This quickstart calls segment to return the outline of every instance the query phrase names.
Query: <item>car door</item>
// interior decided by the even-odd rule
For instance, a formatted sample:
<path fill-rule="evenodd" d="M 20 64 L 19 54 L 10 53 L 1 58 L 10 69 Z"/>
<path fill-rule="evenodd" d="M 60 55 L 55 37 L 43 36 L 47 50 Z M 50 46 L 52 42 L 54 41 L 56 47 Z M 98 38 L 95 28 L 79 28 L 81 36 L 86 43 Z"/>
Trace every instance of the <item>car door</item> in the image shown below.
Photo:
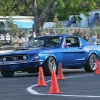
<path fill-rule="evenodd" d="M 79 40 L 80 42 L 79 38 L 75 37 L 68 37 L 64 39 L 66 40 L 63 42 L 67 43 L 65 42 L 69 40 L 71 41 L 71 45 L 67 46 L 69 45 L 65 46 L 64 45 L 63 52 L 64 66 L 69 66 L 71 65 L 74 66 L 72 65 L 77 66 L 84 64 L 86 54 L 85 49 L 84 51 L 82 47 L 80 47 L 80 43 Z"/>

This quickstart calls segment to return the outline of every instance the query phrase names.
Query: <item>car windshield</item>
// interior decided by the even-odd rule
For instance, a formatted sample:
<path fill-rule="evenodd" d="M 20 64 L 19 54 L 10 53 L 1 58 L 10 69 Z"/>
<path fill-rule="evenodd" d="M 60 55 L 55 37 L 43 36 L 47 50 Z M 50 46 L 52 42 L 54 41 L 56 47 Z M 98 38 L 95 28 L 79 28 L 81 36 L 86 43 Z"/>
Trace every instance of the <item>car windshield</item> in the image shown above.
<path fill-rule="evenodd" d="M 62 41 L 62 37 L 60 36 L 47 36 L 45 37 L 37 37 L 31 40 L 26 46 L 26 48 L 31 48 L 44 47 L 60 47 Z"/>

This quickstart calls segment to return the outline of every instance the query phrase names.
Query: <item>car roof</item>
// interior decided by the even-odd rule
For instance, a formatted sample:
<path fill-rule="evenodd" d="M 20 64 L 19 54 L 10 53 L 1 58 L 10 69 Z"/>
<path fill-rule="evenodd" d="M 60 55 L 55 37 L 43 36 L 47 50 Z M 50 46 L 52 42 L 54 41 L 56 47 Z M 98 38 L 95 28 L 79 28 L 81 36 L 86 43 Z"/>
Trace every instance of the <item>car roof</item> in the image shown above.
<path fill-rule="evenodd" d="M 68 36 L 76 37 L 78 37 L 73 35 L 67 34 L 52 34 L 54 35 L 49 35 L 37 36 L 38 37 L 45 37 L 58 36 L 63 36 L 63 37 L 67 36 L 70 37 Z"/>

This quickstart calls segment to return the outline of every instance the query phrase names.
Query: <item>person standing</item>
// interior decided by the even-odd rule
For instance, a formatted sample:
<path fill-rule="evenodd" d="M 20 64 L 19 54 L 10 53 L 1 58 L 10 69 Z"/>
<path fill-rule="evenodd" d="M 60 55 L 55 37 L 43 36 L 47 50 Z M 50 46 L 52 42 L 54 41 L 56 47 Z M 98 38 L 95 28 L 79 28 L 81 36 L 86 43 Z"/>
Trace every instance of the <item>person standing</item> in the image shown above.
<path fill-rule="evenodd" d="M 13 44 L 14 48 L 17 48 L 19 46 L 19 42 L 20 40 L 17 35 L 16 32 L 12 38 L 12 46 Z"/>
<path fill-rule="evenodd" d="M 35 32 L 32 32 L 31 36 L 29 37 L 29 41 L 30 40 L 36 37 L 36 36 Z"/>
<path fill-rule="evenodd" d="M 81 38 L 83 38 L 83 32 L 81 28 L 79 28 L 78 31 L 78 36 Z"/>
<path fill-rule="evenodd" d="M 49 35 L 52 35 L 57 33 L 53 30 L 55 29 L 51 29 L 51 32 L 50 30 Z"/>
<path fill-rule="evenodd" d="M 94 32 L 93 36 L 90 38 L 90 43 L 95 44 L 97 44 L 97 32 Z"/>
<path fill-rule="evenodd" d="M 78 36 L 78 28 L 76 28 L 74 33 L 73 34 L 74 36 Z"/>
<path fill-rule="evenodd" d="M 25 42 L 24 31 L 23 33 L 20 29 L 19 35 L 20 36 L 18 36 L 20 40 L 19 41 L 19 46 L 22 47 L 24 46 Z"/>
<path fill-rule="evenodd" d="M 88 32 L 86 31 L 84 31 L 83 38 L 84 39 L 87 41 L 89 40 Z"/>
<path fill-rule="evenodd" d="M 19 41 L 19 47 L 23 47 L 25 42 L 25 40 L 24 33 L 20 30 L 19 36 L 18 36 L 20 40 Z"/>
<path fill-rule="evenodd" d="M 23 36 L 24 38 L 24 34 L 20 29 L 19 36 L 18 36 L 20 40 Z"/>
<path fill-rule="evenodd" d="M 100 44 L 100 34 L 98 34 L 97 43 L 99 46 Z"/>

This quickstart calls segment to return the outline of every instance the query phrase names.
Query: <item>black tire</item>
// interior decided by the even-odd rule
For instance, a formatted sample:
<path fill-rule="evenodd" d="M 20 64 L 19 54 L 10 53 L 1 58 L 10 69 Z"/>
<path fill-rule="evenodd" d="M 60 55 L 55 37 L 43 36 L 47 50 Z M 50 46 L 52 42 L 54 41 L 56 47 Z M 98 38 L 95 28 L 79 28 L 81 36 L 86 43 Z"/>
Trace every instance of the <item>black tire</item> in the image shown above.
<path fill-rule="evenodd" d="M 51 75 L 52 70 L 53 70 L 57 71 L 57 67 L 55 58 L 53 57 L 49 57 L 43 65 L 43 67 L 44 75 L 48 76 Z"/>
<path fill-rule="evenodd" d="M 1 73 L 3 77 L 12 77 L 14 75 L 14 71 L 1 70 Z"/>
<path fill-rule="evenodd" d="M 96 62 L 97 56 L 94 54 L 90 55 L 90 56 L 85 67 L 84 68 L 86 72 L 94 72 L 96 69 Z"/>

